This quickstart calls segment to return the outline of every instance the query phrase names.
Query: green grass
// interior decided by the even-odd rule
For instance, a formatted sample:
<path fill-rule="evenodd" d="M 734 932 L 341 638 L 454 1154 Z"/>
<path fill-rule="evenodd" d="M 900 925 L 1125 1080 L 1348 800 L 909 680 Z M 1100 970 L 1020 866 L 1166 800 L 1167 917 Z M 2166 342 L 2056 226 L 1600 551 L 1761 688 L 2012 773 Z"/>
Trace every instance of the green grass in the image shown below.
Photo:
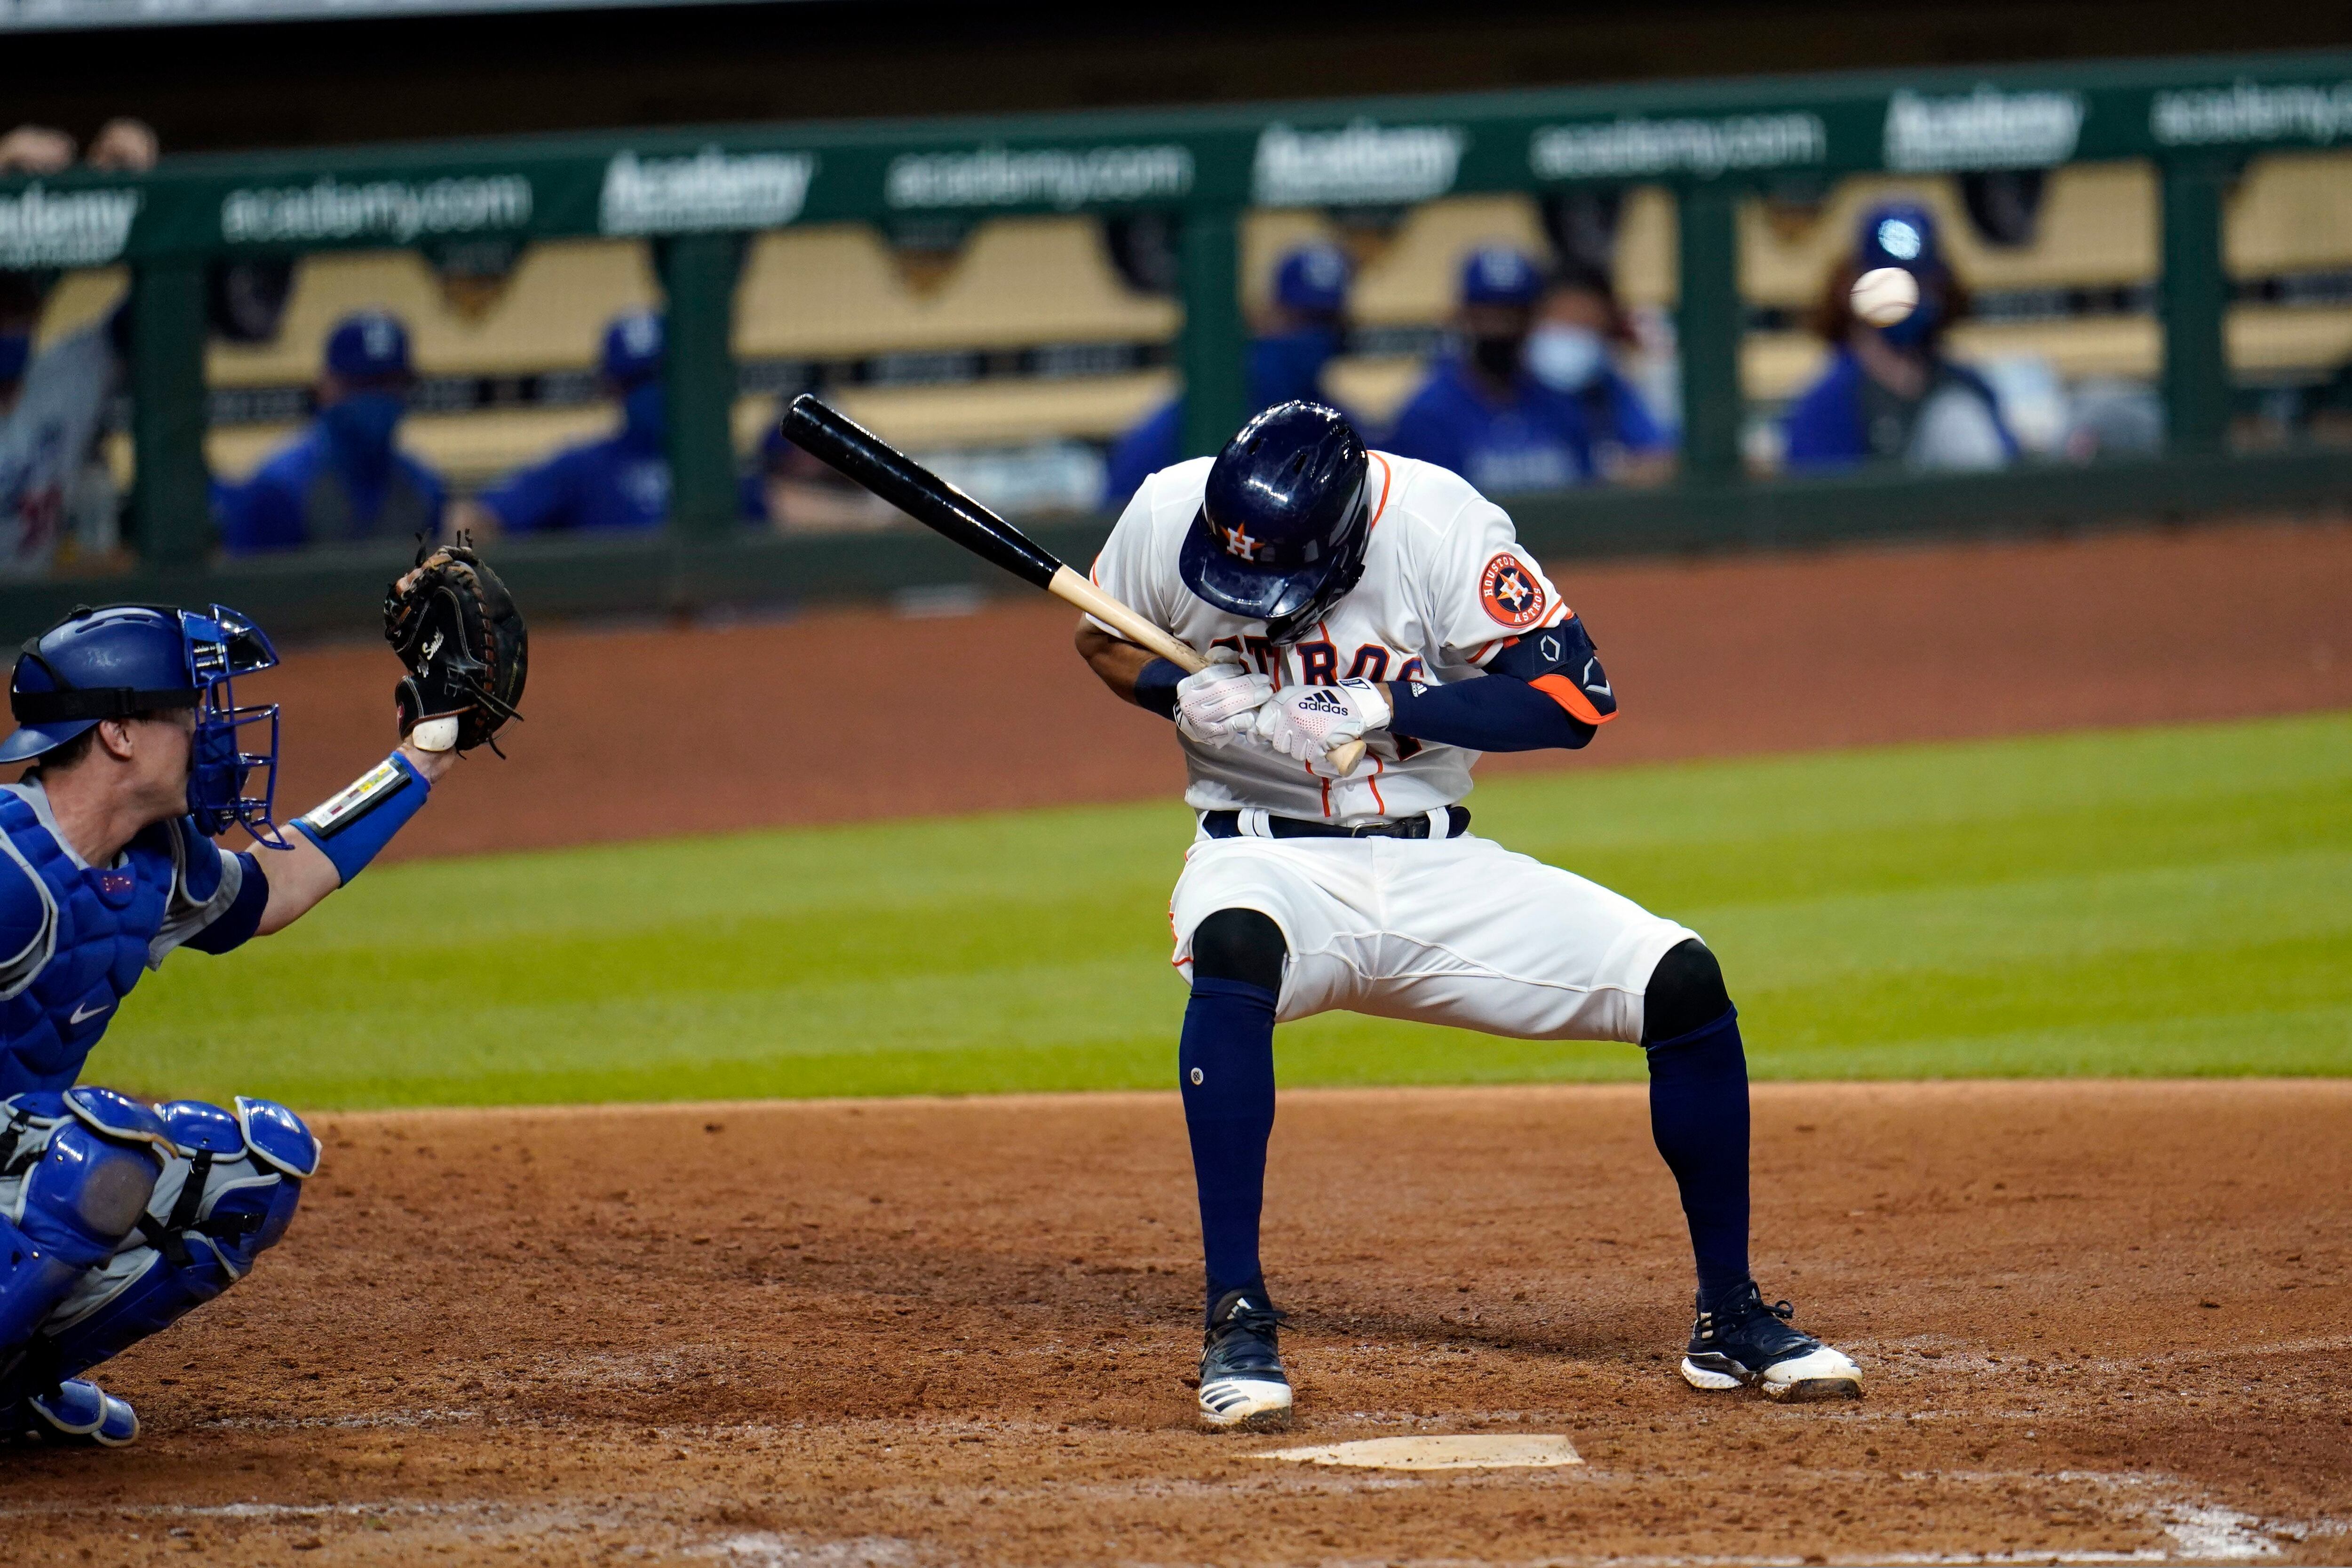
<path fill-rule="evenodd" d="M 1165 804 L 758 834 L 400 866 L 373 871 L 294 930 L 220 960 L 187 953 L 146 981 L 93 1059 L 91 1076 L 159 1093 L 265 1092 L 316 1108 L 1167 1086 L 1184 988 L 1169 968 L 1165 900 L 1191 829 L 1187 813 Z M 1701 931 L 1724 959 L 1759 1078 L 1881 1079 L 1996 1075 L 2341 1074 L 2352 1071 L 2352 714 L 1559 774 L 1496 782 L 1474 796 L 1481 832 L 1617 889 Z M 1283 1030 L 1277 1044 L 1286 1083 L 1434 1083 L 1638 1078 L 1641 1054 L 1628 1046 L 1523 1042 L 1335 1014 Z"/>

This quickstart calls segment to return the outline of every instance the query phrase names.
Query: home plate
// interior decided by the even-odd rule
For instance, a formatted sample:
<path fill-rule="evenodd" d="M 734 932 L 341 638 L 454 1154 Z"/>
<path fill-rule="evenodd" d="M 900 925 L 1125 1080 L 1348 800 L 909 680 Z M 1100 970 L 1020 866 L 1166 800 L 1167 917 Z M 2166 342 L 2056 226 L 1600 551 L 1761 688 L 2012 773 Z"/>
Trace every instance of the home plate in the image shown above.
<path fill-rule="evenodd" d="M 1569 1439 L 1562 1435 L 1458 1435 L 1395 1436 L 1265 1451 L 1250 1456 L 1256 1458 L 1347 1467 L 1419 1471 L 1518 1468 L 1554 1468 L 1583 1464 Z"/>

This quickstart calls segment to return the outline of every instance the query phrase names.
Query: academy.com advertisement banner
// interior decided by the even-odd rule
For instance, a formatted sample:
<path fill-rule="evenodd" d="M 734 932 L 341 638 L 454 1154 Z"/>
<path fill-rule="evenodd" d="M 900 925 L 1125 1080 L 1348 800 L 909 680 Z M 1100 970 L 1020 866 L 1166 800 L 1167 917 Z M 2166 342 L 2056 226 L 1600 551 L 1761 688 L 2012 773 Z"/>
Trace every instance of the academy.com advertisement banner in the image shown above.
<path fill-rule="evenodd" d="M 465 237 L 594 236 L 653 237 L 934 214 L 1066 213 L 1132 208 L 1396 206 L 1456 195 L 1580 183 L 1686 183 L 1878 171 L 1929 175 L 2132 157 L 2235 157 L 2263 149 L 2352 145 L 2352 55 L 2306 55 L 2213 61 L 1654 86 L 1334 104 L 864 127 L 783 127 L 551 139 L 397 152 L 173 160 L 136 181 L 78 175 L 0 183 L 0 268 L 93 267 L 141 257 L 419 245 Z"/>

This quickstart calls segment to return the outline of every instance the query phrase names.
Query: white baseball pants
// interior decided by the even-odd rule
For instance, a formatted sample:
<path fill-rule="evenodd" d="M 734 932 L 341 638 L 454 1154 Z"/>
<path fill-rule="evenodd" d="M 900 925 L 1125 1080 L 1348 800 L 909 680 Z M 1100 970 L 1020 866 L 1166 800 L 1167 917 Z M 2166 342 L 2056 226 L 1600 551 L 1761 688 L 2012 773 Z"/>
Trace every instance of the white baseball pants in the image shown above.
<path fill-rule="evenodd" d="M 1192 932 L 1221 908 L 1262 911 L 1280 928 L 1289 949 L 1276 1016 L 1286 1023 L 1333 1009 L 1455 1026 L 1507 1037 L 1639 1042 L 1643 1026 L 1643 989 L 1662 955 L 1695 933 L 1595 883 L 1474 836 L 1433 839 L 1211 837 L 1204 834 L 1191 847 L 1170 904 L 1177 965 L 1190 981 Z M 1244 832 L 1263 831 L 1262 814 L 1244 813 Z"/>

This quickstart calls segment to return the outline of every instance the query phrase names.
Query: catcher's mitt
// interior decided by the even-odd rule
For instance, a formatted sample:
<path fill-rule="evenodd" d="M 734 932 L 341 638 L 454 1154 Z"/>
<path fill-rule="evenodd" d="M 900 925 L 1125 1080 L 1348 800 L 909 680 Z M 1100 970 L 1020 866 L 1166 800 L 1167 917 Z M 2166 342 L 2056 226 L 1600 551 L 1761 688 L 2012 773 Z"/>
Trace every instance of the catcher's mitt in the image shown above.
<path fill-rule="evenodd" d="M 527 635 L 523 619 L 499 577 L 462 541 L 454 546 L 421 547 L 415 570 L 388 585 L 384 605 L 385 637 L 409 673 L 394 689 L 400 735 L 412 738 L 424 749 L 467 751 L 486 743 L 501 755 L 493 737 L 507 721 L 517 718 L 527 674 Z"/>

